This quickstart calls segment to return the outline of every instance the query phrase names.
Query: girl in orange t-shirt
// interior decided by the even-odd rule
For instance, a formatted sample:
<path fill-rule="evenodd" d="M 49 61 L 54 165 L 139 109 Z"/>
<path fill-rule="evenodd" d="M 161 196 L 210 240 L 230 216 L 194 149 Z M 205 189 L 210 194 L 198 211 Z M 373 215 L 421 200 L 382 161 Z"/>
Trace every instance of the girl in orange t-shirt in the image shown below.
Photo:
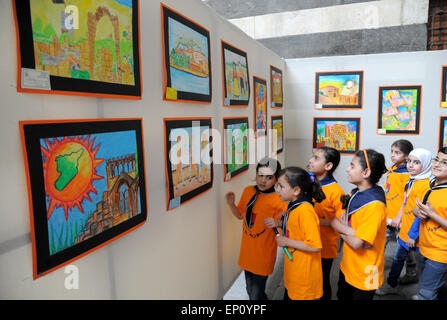
<path fill-rule="evenodd" d="M 336 215 L 336 213 L 342 210 L 342 204 L 340 199 L 345 193 L 333 177 L 333 173 L 336 169 L 340 161 L 340 154 L 338 150 L 330 147 L 319 147 L 313 154 L 312 158 L 309 160 L 307 168 L 318 179 L 322 186 L 322 190 L 327 198 L 320 203 L 315 203 L 315 210 L 319 218 L 322 246 L 321 255 L 322 259 L 323 281 L 323 296 L 320 300 L 331 300 L 332 294 L 332 289 L 330 283 L 330 273 L 334 258 L 338 256 L 338 245 L 339 235 L 330 225 L 331 221 Z"/>
<path fill-rule="evenodd" d="M 334 218 L 331 223 L 332 227 L 339 233 L 344 241 L 343 256 L 340 267 L 337 296 L 339 300 L 372 300 L 376 289 L 383 283 L 384 261 L 384 252 L 386 233 L 386 200 L 384 190 L 376 184 L 386 171 L 385 160 L 383 155 L 371 149 L 357 151 L 347 169 L 348 181 L 358 187 L 351 191 L 350 197 L 345 197 L 343 202 L 346 212 L 339 218 Z"/>
<path fill-rule="evenodd" d="M 283 235 L 277 237 L 277 242 L 279 246 L 286 247 L 292 258 L 285 257 L 284 262 L 284 282 L 285 290 L 284 300 L 315 300 L 320 298 L 323 294 L 323 285 L 321 259 L 321 252 L 322 245 L 320 236 L 319 219 L 313 207 L 312 199 L 321 202 L 325 197 L 318 180 L 311 176 L 304 169 L 297 167 L 289 167 L 281 171 L 278 179 L 277 190 L 281 200 L 289 202 L 287 211 L 283 220 Z"/>
<path fill-rule="evenodd" d="M 244 190 L 238 204 L 235 204 L 235 194 L 231 192 L 226 193 L 226 200 L 234 216 L 240 220 L 244 221 L 243 226 L 239 260 L 238 264 L 244 270 L 246 283 L 246 289 L 250 300 L 268 300 L 267 295 L 265 293 L 265 287 L 268 276 L 273 272 L 277 253 L 276 236 L 273 230 L 263 222 L 269 218 L 278 220 L 280 211 L 285 211 L 287 207 L 286 203 L 282 202 L 276 193 L 274 187 L 277 181 L 281 167 L 280 163 L 276 160 L 271 158 L 264 158 L 257 164 L 256 171 L 256 186 L 247 186 Z"/>

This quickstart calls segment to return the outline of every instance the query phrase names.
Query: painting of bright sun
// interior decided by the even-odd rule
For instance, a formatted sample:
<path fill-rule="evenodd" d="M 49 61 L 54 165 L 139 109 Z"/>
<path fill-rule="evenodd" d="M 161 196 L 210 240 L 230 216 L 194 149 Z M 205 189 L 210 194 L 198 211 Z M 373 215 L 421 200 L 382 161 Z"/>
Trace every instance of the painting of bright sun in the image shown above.
<path fill-rule="evenodd" d="M 124 131 L 69 137 L 44 138 L 40 139 L 44 178 L 48 225 L 48 231 L 50 256 L 94 236 L 123 222 L 140 213 L 140 198 L 138 182 L 138 175 L 136 137 L 135 131 Z"/>

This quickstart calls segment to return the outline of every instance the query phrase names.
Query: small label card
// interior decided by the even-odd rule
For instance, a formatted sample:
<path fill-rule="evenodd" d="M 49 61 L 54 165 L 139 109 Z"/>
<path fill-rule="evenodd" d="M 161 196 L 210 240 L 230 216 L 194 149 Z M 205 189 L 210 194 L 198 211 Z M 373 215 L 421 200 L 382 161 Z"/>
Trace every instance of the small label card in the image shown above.
<path fill-rule="evenodd" d="M 48 71 L 39 70 L 27 68 L 22 68 L 21 87 L 25 89 L 51 90 L 50 76 Z"/>

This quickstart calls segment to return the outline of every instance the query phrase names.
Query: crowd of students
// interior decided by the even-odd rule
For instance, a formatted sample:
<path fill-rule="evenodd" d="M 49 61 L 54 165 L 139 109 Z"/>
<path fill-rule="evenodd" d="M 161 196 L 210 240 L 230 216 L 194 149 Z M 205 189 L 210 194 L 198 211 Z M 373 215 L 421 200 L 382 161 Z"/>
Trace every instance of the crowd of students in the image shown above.
<path fill-rule="evenodd" d="M 273 158 L 264 158 L 256 165 L 256 184 L 245 187 L 236 205 L 236 195 L 232 191 L 226 194 L 226 201 L 235 217 L 243 221 L 243 228 L 239 260 L 239 265 L 245 272 L 246 287 L 250 300 L 267 300 L 265 289 L 268 276 L 273 272 L 278 245 L 284 249 L 284 300 L 330 300 L 332 296 L 330 274 L 334 259 L 343 251 L 336 295 L 338 300 L 372 300 L 375 294 L 384 295 L 394 292 L 398 285 L 418 282 L 417 300 L 436 300 L 440 289 L 447 281 L 447 148 L 441 148 L 433 158 L 431 152 L 422 148 L 413 149 L 413 145 L 407 140 L 396 140 L 391 147 L 391 167 L 387 170 L 384 155 L 371 149 L 366 149 L 356 152 L 346 170 L 348 182 L 356 186 L 347 196 L 332 175 L 340 163 L 340 153 L 331 147 L 321 147 L 314 152 L 305 169 L 298 167 L 281 168 L 281 164 Z M 397 246 L 389 273 L 384 282 L 385 246 L 397 235 Z M 386 183 L 382 186 L 378 185 L 379 181 L 386 172 Z M 406 275 L 400 277 L 405 264 Z"/>

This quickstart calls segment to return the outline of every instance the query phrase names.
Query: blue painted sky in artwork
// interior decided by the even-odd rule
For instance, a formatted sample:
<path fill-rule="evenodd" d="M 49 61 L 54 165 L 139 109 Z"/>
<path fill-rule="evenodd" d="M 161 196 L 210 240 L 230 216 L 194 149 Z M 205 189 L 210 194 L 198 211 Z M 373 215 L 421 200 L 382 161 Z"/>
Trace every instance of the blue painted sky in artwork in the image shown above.
<path fill-rule="evenodd" d="M 132 8 L 132 0 L 114 0 L 117 2 L 120 4 L 121 4 L 127 7 Z"/>

